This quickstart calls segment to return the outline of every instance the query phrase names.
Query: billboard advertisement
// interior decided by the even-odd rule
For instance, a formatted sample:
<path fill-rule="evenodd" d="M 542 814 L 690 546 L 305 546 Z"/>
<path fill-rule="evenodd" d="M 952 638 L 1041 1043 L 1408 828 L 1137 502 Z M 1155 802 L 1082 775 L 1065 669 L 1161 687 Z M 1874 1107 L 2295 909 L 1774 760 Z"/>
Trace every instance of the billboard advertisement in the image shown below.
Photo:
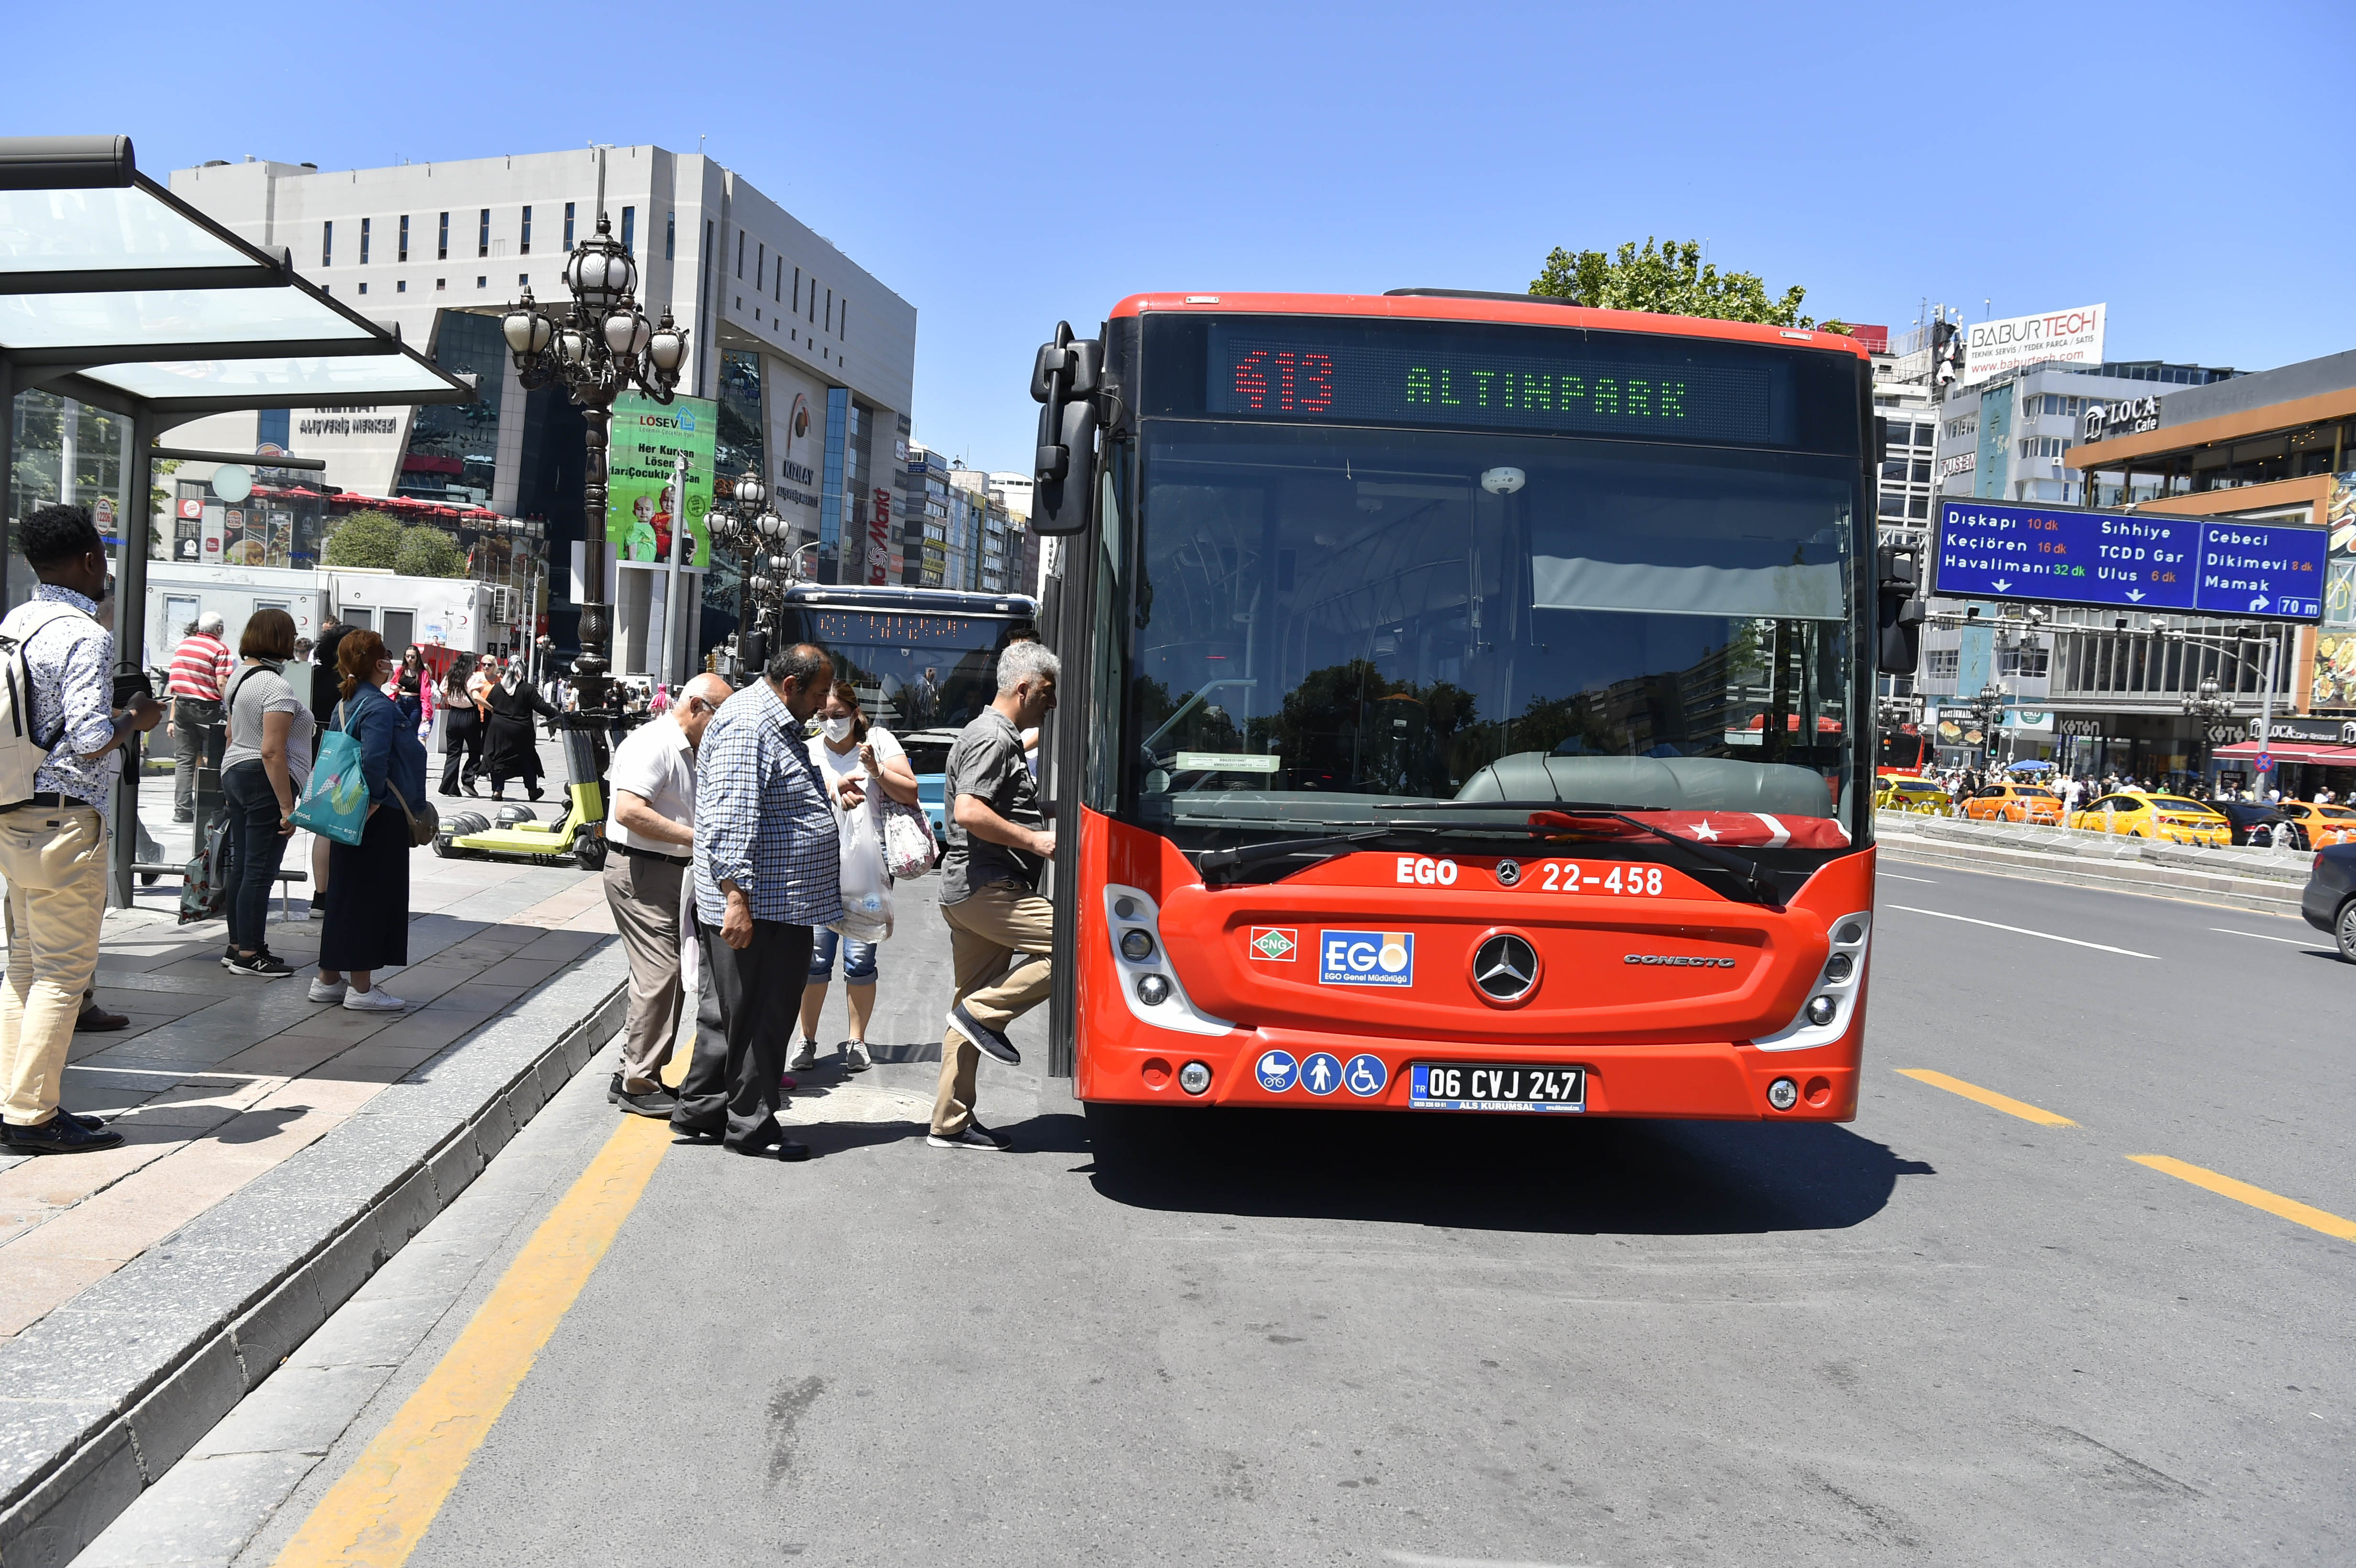
<path fill-rule="evenodd" d="M 2356 472 L 2335 475 L 2328 509 L 2329 553 L 2322 614 L 2316 644 L 2309 708 L 2315 711 L 2356 712 Z"/>
<path fill-rule="evenodd" d="M 2045 361 L 2100 365 L 2104 357 L 2104 329 L 2107 315 L 2106 304 L 1979 323 L 1965 326 L 1965 355 L 1961 381 L 1970 386 L 2008 371 Z"/>
<path fill-rule="evenodd" d="M 704 520 L 712 498 L 717 406 L 713 400 L 680 396 L 667 405 L 631 392 L 616 399 L 611 417 L 606 540 L 620 560 L 661 564 L 669 560 L 672 529 L 682 514 L 689 527 L 691 548 L 681 555 L 686 565 L 701 569 L 710 566 L 710 540 Z M 671 493 L 676 456 L 687 455 L 687 491 L 683 507 Z"/>
<path fill-rule="evenodd" d="M 2127 610 L 2182 612 L 2239 618 L 2314 622 L 2326 613 L 2326 530 L 2274 522 L 1945 500 L 1939 504 L 1938 548 L 1933 560 L 1933 592 L 1948 597 L 2070 604 Z"/>

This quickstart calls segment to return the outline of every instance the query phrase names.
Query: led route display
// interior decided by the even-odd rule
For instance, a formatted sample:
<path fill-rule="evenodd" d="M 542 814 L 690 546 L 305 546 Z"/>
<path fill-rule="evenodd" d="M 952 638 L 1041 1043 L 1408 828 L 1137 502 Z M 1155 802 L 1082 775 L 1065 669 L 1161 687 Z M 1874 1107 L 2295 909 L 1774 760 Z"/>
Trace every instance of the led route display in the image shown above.
<path fill-rule="evenodd" d="M 1273 336 L 1244 326 L 1218 326 L 1211 332 L 1205 411 L 1215 414 L 1608 434 L 1708 442 L 1756 443 L 1782 439 L 1772 366 L 1716 347 L 1684 354 L 1665 351 L 1655 362 L 1578 354 L 1468 350 L 1461 346 L 1363 336 L 1357 338 Z M 1566 336 L 1565 350 L 1577 350 L 1581 340 Z"/>
<path fill-rule="evenodd" d="M 2319 528 L 2226 519 L 2029 507 L 1972 500 L 1942 501 L 1932 592 L 1946 597 L 1999 599 L 2292 621 L 2315 621 L 2320 618 L 2327 532 Z"/>
<path fill-rule="evenodd" d="M 991 649 L 999 645 L 1012 622 L 987 618 L 950 616 L 909 613 L 805 609 L 809 637 L 827 645 L 872 646 L 941 646 L 966 649 Z"/>

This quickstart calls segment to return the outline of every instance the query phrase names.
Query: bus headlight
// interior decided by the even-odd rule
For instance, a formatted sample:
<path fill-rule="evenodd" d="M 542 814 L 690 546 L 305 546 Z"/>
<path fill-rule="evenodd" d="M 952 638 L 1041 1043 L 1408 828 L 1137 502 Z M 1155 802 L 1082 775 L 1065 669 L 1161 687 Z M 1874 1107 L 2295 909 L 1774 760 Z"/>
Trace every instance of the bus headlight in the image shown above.
<path fill-rule="evenodd" d="M 1776 1032 L 1752 1040 L 1752 1045 L 1766 1051 L 1790 1051 L 1826 1045 L 1837 1040 L 1850 1025 L 1860 995 L 1871 921 L 1869 912 L 1860 912 L 1834 919 L 1827 929 L 1830 951 L 1806 999 L 1790 1023 Z"/>
<path fill-rule="evenodd" d="M 1119 939 L 1119 947 L 1123 956 L 1134 962 L 1142 962 L 1151 958 L 1156 949 L 1151 934 L 1143 930 L 1133 928 L 1123 933 Z"/>
<path fill-rule="evenodd" d="M 1790 1111 L 1796 1104 L 1800 1095 L 1797 1086 L 1791 1078 L 1777 1078 L 1768 1087 L 1767 1097 L 1771 1106 L 1779 1111 Z"/>
<path fill-rule="evenodd" d="M 1832 996 L 1820 994 L 1810 1000 L 1805 1008 L 1805 1014 L 1810 1023 L 1818 1026 L 1829 1024 L 1837 1013 L 1837 1003 Z"/>
<path fill-rule="evenodd" d="M 1104 889 L 1105 932 L 1101 938 L 1088 934 L 1085 942 L 1105 941 L 1118 974 L 1116 987 L 1133 1018 L 1155 1028 L 1211 1037 L 1226 1036 L 1235 1026 L 1201 1011 L 1192 1001 L 1160 938 L 1158 901 L 1141 888 L 1110 884 Z"/>
<path fill-rule="evenodd" d="M 1177 1076 L 1182 1090 L 1190 1094 L 1199 1096 L 1206 1092 L 1211 1083 L 1212 1074 L 1207 1065 L 1200 1061 L 1193 1061 L 1184 1064 Z"/>
<path fill-rule="evenodd" d="M 1169 998 L 1170 987 L 1166 979 L 1159 974 L 1148 974 L 1139 978 L 1135 987 L 1137 997 L 1148 1007 L 1158 1007 Z"/>

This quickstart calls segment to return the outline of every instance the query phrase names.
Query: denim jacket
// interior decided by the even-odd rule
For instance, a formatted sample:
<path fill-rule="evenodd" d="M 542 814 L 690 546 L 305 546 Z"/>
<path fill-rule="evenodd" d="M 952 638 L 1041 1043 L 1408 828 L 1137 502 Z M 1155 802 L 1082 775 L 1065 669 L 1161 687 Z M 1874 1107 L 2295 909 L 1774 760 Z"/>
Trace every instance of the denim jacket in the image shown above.
<path fill-rule="evenodd" d="M 341 727 L 360 743 L 363 771 L 372 805 L 389 801 L 388 784 L 397 785 L 412 809 L 425 799 L 426 754 L 412 720 L 377 688 L 363 682 L 354 697 L 340 703 Z"/>

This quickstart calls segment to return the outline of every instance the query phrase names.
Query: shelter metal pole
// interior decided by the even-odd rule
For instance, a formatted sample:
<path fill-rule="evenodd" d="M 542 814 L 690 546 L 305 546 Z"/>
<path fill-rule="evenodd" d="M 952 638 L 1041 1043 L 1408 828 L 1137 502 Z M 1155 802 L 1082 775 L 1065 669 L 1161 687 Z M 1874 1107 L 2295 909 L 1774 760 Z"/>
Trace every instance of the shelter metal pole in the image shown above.
<path fill-rule="evenodd" d="M 118 673 L 134 677 L 144 671 L 148 550 L 147 533 L 152 522 L 152 450 L 156 432 L 155 414 L 136 411 L 131 418 L 124 469 L 126 492 L 120 513 L 123 541 L 116 574 L 115 638 Z M 134 906 L 134 872 L 139 838 L 139 792 L 145 737 L 134 735 L 125 740 L 123 774 L 115 794 L 110 852 L 109 902 L 119 909 Z"/>
<path fill-rule="evenodd" d="M 0 352 L 0 613 L 12 604 L 8 595 L 8 557 L 13 550 L 14 501 L 13 476 L 13 441 L 15 426 L 16 378 L 14 366 L 4 352 Z"/>

